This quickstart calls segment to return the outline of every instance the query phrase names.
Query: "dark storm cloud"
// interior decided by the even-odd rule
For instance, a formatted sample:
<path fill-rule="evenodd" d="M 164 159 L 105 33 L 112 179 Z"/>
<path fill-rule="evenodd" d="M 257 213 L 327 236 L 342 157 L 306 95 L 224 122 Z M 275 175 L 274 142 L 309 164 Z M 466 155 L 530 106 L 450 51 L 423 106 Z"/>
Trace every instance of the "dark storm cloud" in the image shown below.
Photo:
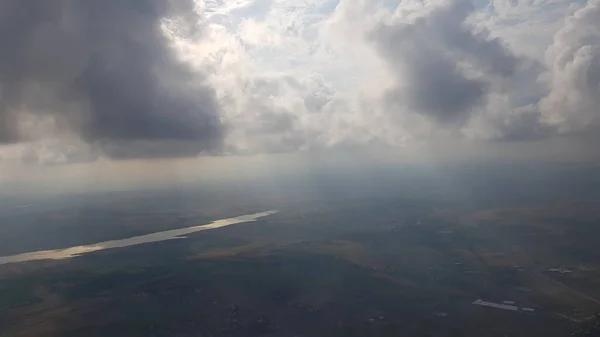
<path fill-rule="evenodd" d="M 0 142 L 16 142 L 24 139 L 18 121 L 22 113 L 54 117 L 59 128 L 74 131 L 89 143 L 109 144 L 112 151 L 124 156 L 138 156 L 135 149 L 138 142 L 144 143 L 142 156 L 191 155 L 218 147 L 222 141 L 218 110 L 212 89 L 201 83 L 201 78 L 185 64 L 177 60 L 161 27 L 162 18 L 178 15 L 183 26 L 194 28 L 193 3 L 189 0 L 170 1 L 166 0 L 0 0 Z M 114 149 L 124 143 L 128 148 L 122 152 Z M 161 144 L 156 151 L 148 149 L 164 141 L 167 145 Z"/>
<path fill-rule="evenodd" d="M 465 77 L 456 69 L 456 65 L 450 60 L 438 59 L 426 59 L 429 55 L 424 55 L 413 63 L 407 74 L 411 79 L 405 91 L 409 108 L 433 116 L 443 122 L 451 122 L 468 113 L 470 108 L 481 101 L 484 94 L 487 83 L 478 79 L 470 79 Z"/>
<path fill-rule="evenodd" d="M 512 76 L 518 65 L 518 60 L 499 40 L 490 38 L 489 34 L 485 29 L 477 30 L 465 21 L 474 9 L 469 1 L 451 0 L 409 22 L 397 22 L 382 24 L 371 36 L 380 53 L 386 60 L 397 77 L 397 87 L 388 94 L 389 101 L 403 103 L 411 110 L 431 117 L 441 122 L 464 122 L 468 117 L 472 109 L 484 102 L 494 79 Z"/>

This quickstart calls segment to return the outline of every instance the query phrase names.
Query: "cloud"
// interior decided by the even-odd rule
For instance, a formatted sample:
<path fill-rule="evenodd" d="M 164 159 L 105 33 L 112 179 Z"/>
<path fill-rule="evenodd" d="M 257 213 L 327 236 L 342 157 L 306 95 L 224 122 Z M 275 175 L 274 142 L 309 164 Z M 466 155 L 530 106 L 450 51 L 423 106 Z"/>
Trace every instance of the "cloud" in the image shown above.
<path fill-rule="evenodd" d="M 370 36 L 381 55 L 386 61 L 396 77 L 396 86 L 388 92 L 387 98 L 406 110 L 422 114 L 442 123 L 464 123 L 469 117 L 474 108 L 483 105 L 496 80 L 512 76 L 517 68 L 519 61 L 498 39 L 491 38 L 488 31 L 476 29 L 466 21 L 474 9 L 469 1 L 451 0 L 436 6 L 432 5 L 425 11 L 403 13 L 380 25 Z"/>
<path fill-rule="evenodd" d="M 309 149 L 319 145 L 320 136 L 334 131 L 326 128 L 331 125 L 318 123 L 323 117 L 323 109 L 332 98 L 333 92 L 320 76 L 307 76 L 300 78 L 287 75 L 261 74 L 238 78 L 233 87 L 228 90 L 228 96 L 222 102 L 225 115 L 224 122 L 226 127 L 229 132 L 226 141 L 228 151 L 235 153 L 292 152 L 305 149 Z"/>
<path fill-rule="evenodd" d="M 211 83 L 216 90 L 222 111 L 221 118 L 225 126 L 225 141 L 228 151 L 239 153 L 275 152 L 376 145 L 405 147 L 415 143 L 444 140 L 455 141 L 465 138 L 473 142 L 490 141 L 526 141 L 554 136 L 556 131 L 565 132 L 565 122 L 551 122 L 551 115 L 588 116 L 578 124 L 592 125 L 588 114 L 577 113 L 582 109 L 555 103 L 585 96 L 589 107 L 598 104 L 591 88 L 581 88 L 594 80 L 595 42 L 599 35 L 596 28 L 589 29 L 600 20 L 590 19 L 583 38 L 588 45 L 573 60 L 582 65 L 579 77 L 586 76 L 587 81 L 571 79 L 567 91 L 554 84 L 564 82 L 572 77 L 561 75 L 568 67 L 556 68 L 556 56 L 540 57 L 553 42 L 546 55 L 555 55 L 562 47 L 555 46 L 571 23 L 563 27 L 559 18 L 566 14 L 577 16 L 572 3 L 563 0 L 515 1 L 495 0 L 486 7 L 476 7 L 468 0 L 423 1 L 407 0 L 398 3 L 362 0 L 330 1 L 325 7 L 314 1 L 275 0 L 266 2 L 243 1 L 244 8 L 258 3 L 269 4 L 258 11 L 260 15 L 240 20 L 213 23 L 215 49 L 198 58 L 211 70 Z M 574 50 L 583 44 L 569 37 L 561 45 L 574 44 Z"/>
<path fill-rule="evenodd" d="M 43 126 L 51 125 L 54 133 L 72 133 L 89 143 L 111 144 L 111 148 L 127 145 L 127 151 L 107 151 L 134 157 L 139 156 L 135 149 L 140 141 L 145 143 L 142 156 L 148 156 L 156 152 L 145 148 L 159 146 L 156 155 L 162 156 L 167 152 L 172 155 L 190 155 L 219 147 L 222 139 L 218 107 L 213 90 L 204 83 L 202 76 L 180 61 L 170 46 L 171 41 L 165 33 L 164 26 L 176 29 L 177 33 L 202 34 L 195 21 L 193 2 L 157 0 L 138 1 L 122 0 L 101 1 L 91 0 L 49 0 L 35 3 L 21 0 L 1 0 L 0 5 L 0 96 L 0 142 L 16 142 L 45 136 L 48 130 L 35 123 L 23 123 L 28 120 L 44 120 Z M 164 141 L 175 146 L 158 145 Z"/>
<path fill-rule="evenodd" d="M 111 158 L 195 156 L 201 153 L 247 154 L 381 146 L 403 148 L 426 143 L 461 142 L 466 138 L 472 142 L 529 141 L 561 133 L 593 131 L 598 125 L 598 37 L 598 0 L 576 6 L 565 0 L 494 0 L 487 5 L 467 0 L 404 0 L 400 2 L 361 0 L 142 0 L 51 0 L 34 5 L 22 1 L 0 0 L 0 96 L 0 142 L 25 143 L 27 162 L 53 164 L 92 160 L 104 155 Z M 558 19 L 568 14 L 566 24 Z"/>
<path fill-rule="evenodd" d="M 600 0 L 590 0 L 586 6 L 576 11 L 566 19 L 564 27 L 557 32 L 551 45 L 546 52 L 546 57 L 549 69 L 545 76 L 549 84 L 549 93 L 540 103 L 542 122 L 561 133 L 586 132 L 597 130 L 600 124 Z"/>
<path fill-rule="evenodd" d="M 461 130 L 461 134 L 469 140 L 478 141 L 496 141 L 503 140 L 518 141 L 529 140 L 541 137 L 545 132 L 538 121 L 539 117 L 539 112 L 535 104 L 516 107 L 512 104 L 510 96 L 504 95 L 492 94 L 488 99 L 486 106 L 478 113 L 473 115 Z"/>
<path fill-rule="evenodd" d="M 245 21 L 237 29 L 225 34 L 231 42 L 218 50 L 222 60 L 238 59 L 237 68 L 228 67 L 227 75 L 216 74 L 216 83 L 224 113 L 222 118 L 227 127 L 226 147 L 233 152 L 253 153 L 380 145 L 404 146 L 432 137 L 466 137 L 473 140 L 527 139 L 539 136 L 536 103 L 540 95 L 536 81 L 541 68 L 537 63 L 518 56 L 484 26 L 472 21 L 475 8 L 467 1 L 448 1 L 440 3 L 405 1 L 392 10 L 372 1 L 341 1 L 332 13 L 320 16 L 320 21 L 301 18 L 300 12 L 311 18 L 310 9 L 280 9 L 275 2 L 268 15 L 260 20 Z M 298 72 L 289 64 L 280 69 L 277 62 L 264 70 L 262 63 L 266 57 L 270 61 L 273 53 L 283 60 L 297 60 Z M 275 20 L 282 11 L 294 18 L 293 23 Z M 299 46 L 314 50 L 311 54 L 296 53 Z M 352 78 L 358 81 L 341 83 L 340 78 Z M 320 35 L 300 33 L 316 29 Z M 240 39 L 231 38 L 239 33 Z"/>

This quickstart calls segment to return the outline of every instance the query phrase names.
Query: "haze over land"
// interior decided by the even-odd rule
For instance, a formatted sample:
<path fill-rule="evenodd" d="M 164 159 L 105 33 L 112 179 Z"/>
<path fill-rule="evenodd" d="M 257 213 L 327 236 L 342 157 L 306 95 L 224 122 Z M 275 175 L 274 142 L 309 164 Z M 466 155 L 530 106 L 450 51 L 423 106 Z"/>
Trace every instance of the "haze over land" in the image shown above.
<path fill-rule="evenodd" d="M 597 244 L 600 203 L 598 170 L 591 169 L 504 165 L 448 165 L 434 169 L 429 165 L 355 165 L 344 170 L 337 164 L 314 166 L 312 170 L 211 181 L 121 189 L 73 191 L 57 195 L 34 193 L 3 194 L 0 215 L 0 256 L 32 257 L 28 252 L 44 251 L 62 255 L 81 252 L 70 247 L 95 250 L 74 258 L 24 261 L 0 265 L 0 330 L 16 336 L 146 336 L 150 335 L 275 336 L 303 335 L 320 336 L 479 336 L 483 334 L 521 336 L 567 336 L 576 331 L 587 332 L 594 324 L 594 313 L 599 311 L 600 252 Z M 256 213 L 275 208 L 280 212 L 247 223 L 190 233 L 197 225 L 242 214 Z M 189 233 L 184 240 L 146 242 L 130 246 L 128 238 L 161 238 L 163 233 Z M 514 302 L 515 311 L 472 304 L 480 299 L 488 303 Z"/>

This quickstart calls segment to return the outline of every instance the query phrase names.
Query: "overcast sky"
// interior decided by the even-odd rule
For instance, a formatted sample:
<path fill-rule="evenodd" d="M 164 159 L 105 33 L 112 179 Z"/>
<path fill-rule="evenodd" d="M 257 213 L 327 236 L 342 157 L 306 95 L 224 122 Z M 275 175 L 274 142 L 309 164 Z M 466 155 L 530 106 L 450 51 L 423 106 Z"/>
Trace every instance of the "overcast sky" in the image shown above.
<path fill-rule="evenodd" d="M 39 165 L 94 161 L 99 158 L 120 159 L 305 152 L 376 147 L 404 151 L 431 143 L 481 144 L 498 143 L 542 143 L 561 137 L 595 143 L 600 126 L 600 0 L 578 1 L 552 0 L 439 0 L 435 1 L 395 0 L 48 0 L 44 1 L 0 0 L 0 164 L 13 161 Z"/>

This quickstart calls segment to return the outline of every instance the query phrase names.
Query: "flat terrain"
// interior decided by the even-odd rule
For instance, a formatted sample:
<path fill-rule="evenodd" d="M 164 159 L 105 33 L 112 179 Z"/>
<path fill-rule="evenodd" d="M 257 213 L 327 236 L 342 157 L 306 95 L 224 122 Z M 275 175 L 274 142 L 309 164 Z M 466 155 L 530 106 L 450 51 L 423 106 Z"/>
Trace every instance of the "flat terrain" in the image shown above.
<path fill-rule="evenodd" d="M 310 193 L 299 185 L 285 187 L 297 193 L 279 194 L 259 189 L 243 189 L 238 193 L 209 193 L 212 198 L 161 191 L 129 192 L 89 196 L 84 202 L 73 199 L 34 204 L 26 208 L 6 208 L 0 213 L 1 255 L 44 249 L 54 249 L 203 224 L 216 219 L 275 209 L 280 212 L 254 222 L 190 234 L 189 238 L 100 251 L 65 260 L 27 262 L 0 266 L 0 337 L 91 336 L 499 336 L 565 336 L 583 334 L 595 324 L 594 314 L 600 311 L 600 204 L 589 189 L 572 188 L 587 193 L 584 198 L 562 195 L 550 198 L 524 182 L 521 188 L 500 184 L 489 194 L 489 184 L 473 187 L 469 193 L 457 194 L 455 189 L 440 187 L 440 180 L 415 186 L 362 186 L 344 185 L 335 193 L 324 179 L 319 193 Z M 516 306 L 514 311 L 472 304 L 477 299 Z"/>

